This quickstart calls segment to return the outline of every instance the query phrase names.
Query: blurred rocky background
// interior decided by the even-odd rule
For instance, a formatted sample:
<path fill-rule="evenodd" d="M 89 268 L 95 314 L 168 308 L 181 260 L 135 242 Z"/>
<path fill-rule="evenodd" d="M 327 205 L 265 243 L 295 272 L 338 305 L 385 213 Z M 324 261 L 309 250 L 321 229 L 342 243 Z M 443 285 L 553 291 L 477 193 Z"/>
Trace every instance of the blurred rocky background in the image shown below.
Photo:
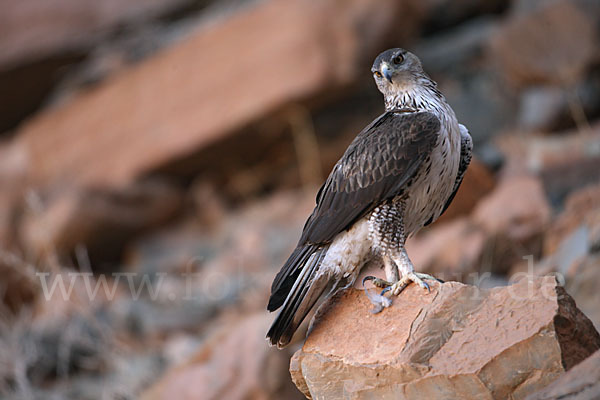
<path fill-rule="evenodd" d="M 409 252 L 418 268 L 441 277 L 487 288 L 509 284 L 528 274 L 555 274 L 582 311 L 600 328 L 600 101 L 600 3 L 595 0 L 135 0 L 0 0 L 0 397 L 8 399 L 302 399 L 288 372 L 289 358 L 302 342 L 302 332 L 288 351 L 269 349 L 263 337 L 273 317 L 264 311 L 272 278 L 295 245 L 321 182 L 354 136 L 384 109 L 369 70 L 375 55 L 389 47 L 406 47 L 417 54 L 475 140 L 475 159 L 450 210 L 435 224 L 411 240 Z M 564 395 L 569 378 L 559 379 L 542 396 Z M 580 363 L 578 376 L 584 380 L 589 369 Z"/>

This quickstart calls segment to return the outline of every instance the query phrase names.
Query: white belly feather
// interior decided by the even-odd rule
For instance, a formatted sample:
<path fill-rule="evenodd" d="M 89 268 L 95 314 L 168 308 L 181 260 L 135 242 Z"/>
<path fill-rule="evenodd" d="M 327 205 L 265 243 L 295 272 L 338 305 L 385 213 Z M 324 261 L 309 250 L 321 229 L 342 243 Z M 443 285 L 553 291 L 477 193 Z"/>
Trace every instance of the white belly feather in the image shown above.
<path fill-rule="evenodd" d="M 371 242 L 369 238 L 369 225 L 368 218 L 366 217 L 357 222 L 348 230 L 337 235 L 330 246 L 322 263 L 324 267 L 322 270 L 326 271 L 340 278 L 350 278 L 352 282 L 356 279 L 364 263 L 368 260 L 371 253 Z"/>

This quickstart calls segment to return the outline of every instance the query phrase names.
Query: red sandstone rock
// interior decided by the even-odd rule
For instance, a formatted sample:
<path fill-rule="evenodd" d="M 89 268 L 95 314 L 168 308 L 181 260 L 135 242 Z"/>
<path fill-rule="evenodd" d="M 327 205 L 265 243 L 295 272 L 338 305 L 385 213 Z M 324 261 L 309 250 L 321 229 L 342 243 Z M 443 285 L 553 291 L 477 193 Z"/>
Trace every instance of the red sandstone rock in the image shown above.
<path fill-rule="evenodd" d="M 459 398 L 464 399 L 523 398 L 551 382 L 561 374 L 600 348 L 600 336 L 591 323 L 576 307 L 574 302 L 556 282 L 554 278 L 547 277 L 529 281 L 525 279 L 512 286 L 484 290 L 454 282 L 434 284 L 430 294 L 415 286 L 410 286 L 394 301 L 393 306 L 377 314 L 370 314 L 371 304 L 362 291 L 351 289 L 335 297 L 319 312 L 303 347 L 293 357 L 290 368 L 292 378 L 300 390 L 309 398 L 387 399 Z"/>
<path fill-rule="evenodd" d="M 487 255 L 486 258 L 490 265 L 485 265 L 486 270 L 500 273 L 504 273 L 524 256 L 532 255 L 537 258 L 541 253 L 543 234 L 549 223 L 551 215 L 551 210 L 547 200 L 540 180 L 532 176 L 507 176 L 499 182 L 496 188 L 477 205 L 472 217 L 473 222 L 485 230 L 487 237 L 484 251 Z"/>
<path fill-rule="evenodd" d="M 126 184 L 148 171 L 183 157 L 264 116 L 292 103 L 352 82 L 358 72 L 364 74 L 382 39 L 390 30 L 403 31 L 405 36 L 416 28 L 413 23 L 397 25 L 398 13 L 403 12 L 403 19 L 410 22 L 413 15 L 409 2 L 381 1 L 374 8 L 369 0 L 355 0 L 344 2 L 343 6 L 336 0 L 323 1 L 293 0 L 260 2 L 218 24 L 208 26 L 144 62 L 125 71 L 99 87 L 77 96 L 62 106 L 45 112 L 26 123 L 18 133 L 18 140 L 25 145 L 31 161 L 30 174 L 35 183 L 42 184 L 65 181 L 87 184 L 115 186 Z"/>
<path fill-rule="evenodd" d="M 491 42 L 492 56 L 510 82 L 518 86 L 547 83 L 562 85 L 575 82 L 593 60 L 597 51 L 595 46 L 596 42 L 595 22 L 594 17 L 577 6 L 577 2 L 565 0 L 547 2 L 537 2 L 540 6 L 527 13 L 519 15 L 507 20 L 506 24 L 497 31 Z"/>
<path fill-rule="evenodd" d="M 459 218 L 448 223 L 437 225 L 421 235 L 409 239 L 407 243 L 407 250 L 417 270 L 430 273 L 443 280 L 454 280 L 464 282 L 467 278 L 468 274 L 477 271 L 487 237 L 485 231 L 471 222 L 468 218 Z"/>
<path fill-rule="evenodd" d="M 566 287 L 576 301 L 578 306 L 590 319 L 594 323 L 596 328 L 600 330 L 600 292 L 597 287 L 600 283 L 600 255 L 596 254 L 592 254 L 580 260 L 575 261 L 567 275 Z"/>
<path fill-rule="evenodd" d="M 112 190 L 95 190 L 72 187 L 64 189 L 29 209 L 21 221 L 20 232 L 21 241 L 32 256 L 43 259 L 56 251 L 62 254 L 72 251 L 78 244 L 86 245 L 92 259 L 110 260 L 118 256 L 126 239 L 142 230 L 157 226 L 173 217 L 181 205 L 181 193 L 174 187 L 160 180 L 136 183 L 120 191 Z"/>
<path fill-rule="evenodd" d="M 494 234 L 501 233 L 517 241 L 527 240 L 533 236 L 538 235 L 545 229 L 550 219 L 551 211 L 545 196 L 543 188 L 539 180 L 532 176 L 516 176 L 503 179 L 492 193 L 480 202 L 474 212 L 473 220 L 488 232 Z"/>
<path fill-rule="evenodd" d="M 183 2 L 179 0 L 133 0 L 129 1 L 109 0 L 100 2 L 92 0 L 50 0 L 39 2 L 29 0 L 21 1 L 3 0 L 0 4 L 0 46 L 3 50 L 0 54 L 0 70 L 19 63 L 68 52 L 79 46 L 87 45 L 108 29 L 141 18 L 155 16 L 175 8 Z"/>
<path fill-rule="evenodd" d="M 545 236 L 544 243 L 544 254 L 548 256 L 554 254 L 558 249 L 561 242 L 571 233 L 581 226 L 586 225 L 593 235 L 600 226 L 600 185 L 593 185 L 584 188 L 570 195 L 565 204 L 565 209 L 556 219 L 549 228 Z"/>
<path fill-rule="evenodd" d="M 573 368 L 553 382 L 545 388 L 527 397 L 527 400 L 594 400 L 600 398 L 600 351 L 596 351 L 595 353 Z"/>
<path fill-rule="evenodd" d="M 141 400 L 167 400 L 174 399 L 185 400 L 236 399 L 243 400 L 250 399 L 263 400 L 290 399 L 301 398 L 301 394 L 294 390 L 287 376 L 286 367 L 289 355 L 286 351 L 280 351 L 267 345 L 264 336 L 272 319 L 269 315 L 262 313 L 249 316 L 235 325 L 226 326 L 207 340 L 206 344 L 186 363 L 172 369 L 164 377 L 141 396 Z"/>
<path fill-rule="evenodd" d="M 473 159 L 467 170 L 460 188 L 450 206 L 436 222 L 441 223 L 447 221 L 461 215 L 469 215 L 479 201 L 493 189 L 495 185 L 495 180 L 491 171 L 477 159 Z"/>

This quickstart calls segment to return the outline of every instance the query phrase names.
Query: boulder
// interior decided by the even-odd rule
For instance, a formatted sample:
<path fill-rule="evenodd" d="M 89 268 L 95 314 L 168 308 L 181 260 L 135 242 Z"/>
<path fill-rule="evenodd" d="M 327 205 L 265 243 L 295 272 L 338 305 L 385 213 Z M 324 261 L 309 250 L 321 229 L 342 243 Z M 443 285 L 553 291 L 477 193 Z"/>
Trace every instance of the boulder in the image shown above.
<path fill-rule="evenodd" d="M 460 217 L 448 223 L 437 225 L 420 235 L 408 239 L 406 247 L 410 257 L 418 271 L 429 273 L 445 281 L 452 280 L 467 282 L 470 274 L 478 271 L 487 238 L 485 231 L 471 222 L 467 217 Z"/>
<path fill-rule="evenodd" d="M 487 259 L 491 265 L 485 265 L 486 270 L 499 273 L 506 273 L 514 263 L 520 261 L 522 257 L 533 254 L 535 258 L 540 255 L 542 246 L 543 234 L 550 221 L 551 211 L 542 185 L 539 179 L 533 176 L 520 175 L 503 177 L 493 191 L 479 202 L 472 215 L 473 222 L 484 230 L 487 238 L 484 251 L 488 255 Z"/>
<path fill-rule="evenodd" d="M 523 91 L 521 95 L 518 122 L 518 126 L 527 131 L 547 131 L 552 129 L 563 112 L 568 106 L 565 92 L 561 88 L 553 86 L 534 86 Z"/>
<path fill-rule="evenodd" d="M 66 95 L 65 83 L 72 88 L 73 76 L 77 76 L 79 88 L 95 83 L 128 62 L 137 61 L 167 41 L 167 33 L 153 34 L 165 25 L 156 20 L 170 15 L 188 5 L 189 0 L 134 0 L 128 1 L 110 0 L 99 2 L 92 0 L 51 0 L 42 2 L 3 0 L 0 4 L 1 11 L 0 16 L 0 68 L 0 110 L 0 134 L 16 128 L 26 117 L 56 101 L 57 90 Z M 79 71 L 85 71 L 85 78 Z M 170 32 L 171 38 L 177 33 Z M 129 46 L 128 42 L 137 42 Z"/>
<path fill-rule="evenodd" d="M 62 188 L 43 198 L 32 197 L 31 205 L 20 221 L 19 235 L 22 243 L 30 255 L 38 259 L 45 259 L 57 252 L 60 256 L 70 252 L 79 245 L 85 245 L 92 260 L 101 263 L 115 260 L 119 257 L 125 243 L 133 236 L 144 230 L 159 226 L 169 220 L 178 212 L 182 202 L 181 193 L 176 187 L 165 181 L 156 179 L 137 182 L 121 190 L 111 189 L 95 189 L 76 187 Z"/>
<path fill-rule="evenodd" d="M 3 50 L 0 56 L 0 71 L 20 63 L 68 53 L 83 46 L 87 46 L 98 39 L 98 36 L 110 29 L 114 29 L 120 24 L 131 23 L 132 21 L 159 16 L 181 6 L 184 0 L 169 1 L 165 0 L 137 0 L 125 2 L 111 0 L 101 3 L 91 0 L 53 0 L 40 3 L 26 1 L 2 1 L 3 11 L 0 15 L 0 46 Z"/>
<path fill-rule="evenodd" d="M 296 391 L 286 374 L 286 365 L 289 359 L 289 353 L 268 347 L 264 337 L 272 318 L 265 313 L 249 315 L 235 323 L 227 324 L 208 338 L 202 348 L 186 362 L 167 371 L 166 375 L 140 396 L 141 400 L 150 400 L 177 399 L 186 400 L 201 399 L 205 400 L 214 399 L 254 399 L 261 400 L 302 398 L 301 394 Z"/>
<path fill-rule="evenodd" d="M 0 142 L 0 186 L 2 189 L 0 192 L 0 249 L 6 249 L 15 245 L 14 228 L 16 217 L 14 210 L 23 201 L 25 190 L 24 180 L 26 179 L 28 162 L 25 148 Z"/>
<path fill-rule="evenodd" d="M 558 85 L 573 84 L 579 79 L 593 60 L 598 51 L 594 16 L 578 6 L 576 1 L 561 0 L 541 3 L 538 6 L 507 19 L 505 24 L 496 31 L 490 43 L 492 58 L 509 82 L 518 87 L 540 84 L 549 84 Z"/>
<path fill-rule="evenodd" d="M 568 197 L 564 210 L 550 225 L 544 236 L 544 258 L 527 272 L 540 275 L 549 274 L 557 274 L 565 283 L 565 287 L 576 302 L 579 308 L 590 318 L 597 328 L 600 328 L 600 313 L 598 307 L 600 303 L 600 293 L 597 289 L 600 278 L 600 215 L 600 185 L 591 185 L 575 192 Z"/>
<path fill-rule="evenodd" d="M 63 104 L 40 114 L 23 125 L 17 133 L 19 142 L 24 143 L 31 161 L 30 176 L 36 184 L 49 184 L 65 179 L 80 184 L 115 186 L 126 184 L 149 171 L 188 156 L 259 119 L 294 103 L 352 83 L 359 72 L 365 74 L 385 35 L 393 31 L 401 38 L 413 33 L 419 17 L 410 2 L 382 1 L 375 7 L 367 0 L 352 0 L 341 5 L 335 0 L 321 1 L 294 0 L 259 2 L 216 24 L 209 25 L 139 64 L 127 69 L 95 88 L 73 97 Z M 399 12 L 410 23 L 398 25 Z"/>
<path fill-rule="evenodd" d="M 530 132 L 546 132 L 553 131 L 557 132 L 575 127 L 583 129 L 587 128 L 586 117 L 597 115 L 600 110 L 600 79 L 598 79 L 598 71 L 593 70 L 580 80 L 576 84 L 571 90 L 566 90 L 562 87 L 547 85 L 529 87 L 520 93 L 519 108 L 517 124 L 518 128 Z"/>
<path fill-rule="evenodd" d="M 600 230 L 600 197 L 600 184 L 585 187 L 573 193 L 567 198 L 564 211 L 555 219 L 545 234 L 544 243 L 544 254 L 548 256 L 552 255 L 558 251 L 561 243 L 563 243 L 567 237 L 581 227 L 585 227 L 590 233 L 590 239 L 599 234 L 595 232 Z M 595 247 L 595 240 L 590 240 L 586 249 Z"/>
<path fill-rule="evenodd" d="M 592 123 L 590 128 L 582 131 L 572 130 L 562 131 L 556 135 L 526 134 L 518 131 L 498 137 L 498 146 L 505 157 L 506 162 L 503 168 L 503 176 L 508 177 L 522 175 L 526 171 L 536 176 L 541 180 L 547 200 L 553 207 L 560 209 L 565 206 L 565 202 L 571 194 L 588 186 L 596 184 L 600 181 L 600 170 L 598 166 L 600 162 L 600 124 Z"/>
<path fill-rule="evenodd" d="M 549 383 L 600 348 L 600 336 L 587 317 L 577 309 L 575 303 L 553 277 L 524 279 L 511 286 L 485 290 L 454 282 L 433 285 L 430 294 L 413 284 L 393 301 L 393 305 L 377 314 L 369 313 L 372 306 L 364 292 L 352 288 L 340 293 L 330 300 L 318 311 L 304 346 L 293 356 L 290 367 L 292 378 L 298 387 L 308 398 L 389 399 L 455 398 L 476 399 L 508 398 L 522 399 Z"/>
<path fill-rule="evenodd" d="M 533 171 L 538 172 L 552 205 L 561 205 L 570 194 L 587 186 L 597 184 L 600 180 L 600 138 L 600 124 L 595 123 L 590 129 L 583 132 L 575 131 L 563 132 L 560 136 L 556 136 L 546 139 L 534 138 L 528 147 L 528 164 Z"/>
<path fill-rule="evenodd" d="M 597 329 L 600 329 L 600 309 L 598 306 L 600 303 L 600 292 L 597 287 L 600 283 L 600 254 L 596 253 L 575 261 L 569 270 L 566 277 L 566 288 L 572 295 L 578 306 L 590 319 L 594 324 Z"/>
<path fill-rule="evenodd" d="M 444 213 L 436 222 L 448 221 L 458 216 L 470 214 L 476 204 L 494 188 L 496 181 L 492 171 L 477 159 L 473 159 L 469 166 L 459 189 L 449 208 Z"/>
<path fill-rule="evenodd" d="M 557 379 L 545 388 L 528 396 L 525 400 L 592 400 L 600 398 L 600 351 L 596 351 L 595 353 Z"/>

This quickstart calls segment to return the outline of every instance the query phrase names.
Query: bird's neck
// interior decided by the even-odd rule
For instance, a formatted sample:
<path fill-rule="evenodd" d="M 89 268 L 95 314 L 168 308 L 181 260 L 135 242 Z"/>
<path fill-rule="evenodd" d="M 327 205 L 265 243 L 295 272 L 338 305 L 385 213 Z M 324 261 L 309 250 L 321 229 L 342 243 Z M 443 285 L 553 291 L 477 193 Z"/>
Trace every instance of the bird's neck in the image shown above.
<path fill-rule="evenodd" d="M 450 108 L 441 92 L 437 88 L 436 83 L 426 76 L 420 77 L 415 81 L 398 88 L 398 90 L 392 93 L 386 94 L 385 99 L 385 105 L 386 111 L 391 111 L 397 109 L 405 109 L 417 111 L 429 111 L 438 114 L 442 114 L 447 113 Z"/>

